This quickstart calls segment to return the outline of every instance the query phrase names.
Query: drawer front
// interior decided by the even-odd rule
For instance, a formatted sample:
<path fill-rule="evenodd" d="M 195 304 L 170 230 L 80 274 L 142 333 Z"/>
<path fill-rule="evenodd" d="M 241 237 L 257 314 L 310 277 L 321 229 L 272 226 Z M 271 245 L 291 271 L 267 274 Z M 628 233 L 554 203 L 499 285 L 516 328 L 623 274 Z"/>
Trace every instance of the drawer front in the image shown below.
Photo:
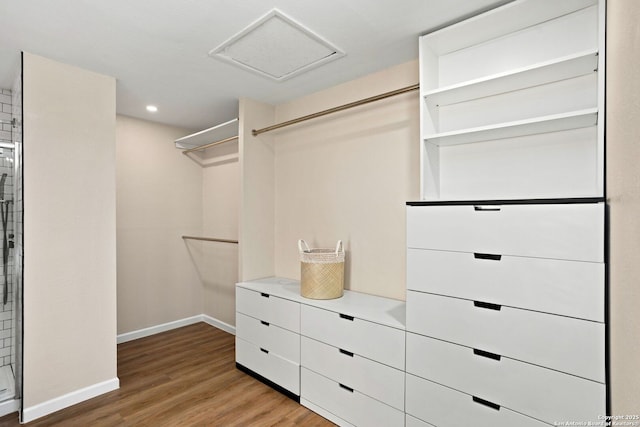
<path fill-rule="evenodd" d="M 604 322 L 604 293 L 605 270 L 603 263 L 582 262 L 536 258 L 505 256 L 497 257 L 474 253 L 413 249 L 407 249 L 407 289 L 475 300 L 488 301 L 503 305 Z"/>
<path fill-rule="evenodd" d="M 489 306 L 469 300 L 447 297 L 412 291 L 407 291 L 407 330 L 416 333 L 493 353 L 569 373 L 603 383 L 605 378 L 605 364 L 604 359 L 605 331 L 604 324 L 600 323 L 502 306 L 494 307 L 499 309 L 485 308 Z"/>
<path fill-rule="evenodd" d="M 290 331 L 257 319 L 238 313 L 236 315 L 236 336 L 257 346 L 295 363 L 300 364 L 300 335 Z"/>
<path fill-rule="evenodd" d="M 405 335 L 404 331 L 349 316 L 342 315 L 338 313 L 305 305 L 301 306 L 301 334 L 317 340 L 404 371 L 405 355 L 404 351 L 405 345 Z"/>
<path fill-rule="evenodd" d="M 416 375 L 471 395 L 479 396 L 494 403 L 549 423 L 560 420 L 588 420 L 595 421 L 606 412 L 605 385 L 571 375 L 502 357 L 498 361 L 496 355 L 488 354 L 469 348 L 409 333 L 407 337 L 407 371 Z"/>
<path fill-rule="evenodd" d="M 300 304 L 296 302 L 273 296 L 266 293 L 257 292 L 238 287 L 236 289 L 236 311 L 241 313 L 292 331 L 299 333 L 300 329 Z"/>
<path fill-rule="evenodd" d="M 549 425 L 502 407 L 495 409 L 483 403 L 480 396 L 476 396 L 476 401 L 472 396 L 432 382 L 407 374 L 406 383 L 406 408 L 407 414 L 439 427 L 458 427 L 463 426 L 486 427 L 547 427 Z"/>
<path fill-rule="evenodd" d="M 405 427 L 437 427 L 433 425 L 425 422 L 414 417 L 410 415 L 406 415 L 405 422 Z"/>
<path fill-rule="evenodd" d="M 594 203 L 592 204 L 558 204 L 474 206 L 407 206 L 407 247 L 417 248 L 546 258 L 598 262 L 604 262 L 604 203 Z"/>
<path fill-rule="evenodd" d="M 357 427 L 391 427 L 404 425 L 404 416 L 403 412 L 365 395 L 356 390 L 348 389 L 338 383 L 302 367 L 301 372 L 301 398 L 306 400 L 343 419 Z"/>
<path fill-rule="evenodd" d="M 371 397 L 398 409 L 404 412 L 404 372 L 388 366 L 384 365 L 306 337 L 302 337 L 301 348 L 301 354 L 302 366 Z"/>
<path fill-rule="evenodd" d="M 266 353 L 256 346 L 240 338 L 236 337 L 236 362 L 246 367 L 295 394 L 300 396 L 300 365 L 282 358 L 272 353 Z"/>

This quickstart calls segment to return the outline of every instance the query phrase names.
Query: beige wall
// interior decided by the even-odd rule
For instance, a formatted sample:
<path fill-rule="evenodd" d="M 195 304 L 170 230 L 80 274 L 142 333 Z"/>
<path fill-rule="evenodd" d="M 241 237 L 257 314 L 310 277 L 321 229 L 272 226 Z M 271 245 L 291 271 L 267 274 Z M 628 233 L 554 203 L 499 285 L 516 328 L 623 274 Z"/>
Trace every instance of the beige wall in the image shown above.
<path fill-rule="evenodd" d="M 175 148 L 173 140 L 190 133 L 186 130 L 118 115 L 116 128 L 117 192 L 118 333 L 128 332 L 202 314 L 202 290 L 198 269 L 201 253 L 199 243 L 182 241 L 181 235 L 202 235 L 202 167 Z"/>
<path fill-rule="evenodd" d="M 274 196 L 274 155 L 273 138 L 271 134 L 263 134 L 256 137 L 252 136 L 251 129 L 257 129 L 274 124 L 274 106 L 247 99 L 239 99 L 239 119 L 240 124 L 239 135 L 240 174 L 239 229 L 239 279 L 244 281 L 273 276 L 274 272 L 275 219 Z"/>
<path fill-rule="evenodd" d="M 419 105 L 417 91 L 338 113 L 273 132 L 275 152 L 275 273 L 279 276 L 300 279 L 297 240 L 303 238 L 313 247 L 334 247 L 337 240 L 342 239 L 347 250 L 346 287 L 353 290 L 400 299 L 405 298 L 405 201 L 419 199 Z M 412 61 L 407 63 L 346 83 L 276 107 L 276 123 L 417 83 L 419 63 Z"/>
<path fill-rule="evenodd" d="M 640 3 L 635 0 L 609 0 L 607 8 L 607 110 L 606 121 L 607 167 L 607 188 L 610 210 L 610 351 L 612 411 L 616 414 L 640 414 L 640 209 L 640 30 Z"/>
<path fill-rule="evenodd" d="M 238 240 L 238 230 L 240 187 L 239 179 L 238 142 L 231 142 L 210 148 L 203 152 L 202 182 L 203 218 L 203 235 L 209 237 Z M 203 296 L 203 313 L 228 324 L 235 325 L 235 285 L 238 280 L 238 244 L 212 242 L 201 243 L 202 257 L 200 266 Z"/>
<path fill-rule="evenodd" d="M 24 367 L 23 403 L 26 415 L 34 406 L 80 389 L 109 381 L 117 381 L 116 356 L 115 123 L 115 79 L 25 53 L 23 78 L 24 138 Z"/>

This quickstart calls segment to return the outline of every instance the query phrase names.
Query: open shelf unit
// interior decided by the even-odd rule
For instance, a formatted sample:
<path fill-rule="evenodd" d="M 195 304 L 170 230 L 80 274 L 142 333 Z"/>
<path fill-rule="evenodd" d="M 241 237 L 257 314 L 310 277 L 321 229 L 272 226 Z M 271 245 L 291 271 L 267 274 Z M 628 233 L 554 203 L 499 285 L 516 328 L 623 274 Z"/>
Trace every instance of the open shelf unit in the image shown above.
<path fill-rule="evenodd" d="M 189 135 L 183 137 L 175 140 L 175 146 L 179 149 L 192 149 L 229 138 L 238 136 L 239 126 L 239 121 L 237 117 L 228 121 Z"/>
<path fill-rule="evenodd" d="M 421 136 L 421 201 L 407 202 L 406 401 L 407 425 L 436 425 L 547 426 L 562 420 L 581 420 L 596 424 L 604 412 L 610 414 L 607 371 L 607 230 L 604 175 L 605 0 L 517 0 L 420 38 Z M 563 390 L 554 397 L 549 390 Z"/>
<path fill-rule="evenodd" d="M 496 125 L 471 128 L 461 130 L 424 136 L 424 142 L 440 146 L 464 144 L 523 136 L 581 128 L 596 125 L 597 121 L 597 109 L 593 108 L 578 111 L 552 115 L 517 121 L 501 123 Z"/>
<path fill-rule="evenodd" d="M 421 200 L 450 200 L 479 198 L 478 188 L 482 188 L 481 197 L 494 199 L 568 197 L 598 197 L 604 195 L 604 58 L 604 3 L 597 0 L 517 0 L 504 6 L 427 35 L 420 37 L 421 115 Z"/>

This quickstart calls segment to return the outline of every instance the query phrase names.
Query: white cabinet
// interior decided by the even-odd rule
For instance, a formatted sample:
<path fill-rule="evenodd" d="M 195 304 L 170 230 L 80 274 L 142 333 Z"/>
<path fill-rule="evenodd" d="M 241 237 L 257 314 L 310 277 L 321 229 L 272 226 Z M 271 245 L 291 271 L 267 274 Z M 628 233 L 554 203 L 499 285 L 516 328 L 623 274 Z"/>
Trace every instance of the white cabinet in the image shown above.
<path fill-rule="evenodd" d="M 426 200 L 458 200 L 602 196 L 604 186 L 604 1 L 592 0 L 517 0 L 511 3 L 420 38 L 422 198 Z"/>
<path fill-rule="evenodd" d="M 605 413 L 605 386 L 601 383 L 547 368 L 480 350 L 414 334 L 407 333 L 407 370 L 418 376 L 483 398 L 549 423 L 560 420 L 597 420 L 598 416 Z"/>
<path fill-rule="evenodd" d="M 341 426 L 400 426 L 404 425 L 405 353 L 405 302 L 347 291 L 342 298 L 331 300 L 313 300 L 300 297 L 298 283 L 287 279 L 269 278 L 238 284 L 236 290 L 236 361 L 240 368 L 289 395 L 307 407 Z"/>
<path fill-rule="evenodd" d="M 407 305 L 406 426 L 541 426 L 569 420 L 596 422 L 606 411 L 606 209 L 604 201 L 604 44 L 605 0 L 517 0 L 420 38 L 421 134 L 421 201 L 407 202 Z"/>
<path fill-rule="evenodd" d="M 484 204 L 480 202 L 475 204 L 459 205 L 430 205 L 428 209 L 407 208 L 407 247 L 412 248 L 433 249 L 495 255 L 507 255 L 593 262 L 604 262 L 604 203 L 578 203 Z"/>
<path fill-rule="evenodd" d="M 247 368 L 276 385 L 296 395 L 300 395 L 299 364 L 290 361 L 280 356 L 276 353 L 258 346 L 239 337 L 236 337 L 236 363 L 243 367 Z"/>
<path fill-rule="evenodd" d="M 349 351 L 303 336 L 301 342 L 302 364 L 310 370 L 356 390 L 364 394 L 387 404 L 399 410 L 404 412 L 404 369 L 399 370 Z"/>
<path fill-rule="evenodd" d="M 253 373 L 296 396 L 300 395 L 300 337 L 299 333 L 300 315 L 300 307 L 299 303 L 266 292 L 236 287 L 236 362 L 240 367 Z"/>
<path fill-rule="evenodd" d="M 317 340 L 328 343 L 334 346 L 380 362 L 399 369 L 404 369 L 405 360 L 404 353 L 405 334 L 403 330 L 392 328 L 373 322 L 367 321 L 357 317 L 304 305 L 302 309 L 301 318 L 301 333 Z M 379 345 L 382 341 L 385 345 Z"/>
<path fill-rule="evenodd" d="M 598 421 L 598 417 L 606 412 L 606 357 L 604 233 L 604 202 L 568 203 L 576 219 L 574 224 L 558 220 L 558 215 L 548 214 L 537 217 L 539 205 L 532 202 L 508 201 L 506 205 L 516 207 L 510 220 L 513 225 L 503 228 L 499 222 L 475 222 L 476 229 L 470 225 L 466 215 L 456 215 L 457 208 L 474 206 L 449 206 L 454 209 L 442 211 L 443 205 L 417 202 L 407 207 L 408 254 L 407 259 L 407 361 L 406 410 L 408 415 L 440 427 L 464 425 L 468 416 L 479 417 L 475 425 L 536 425 L 534 419 L 550 423 L 560 420 Z M 469 412 L 457 421 L 445 420 L 442 406 Z M 429 393 L 443 394 L 435 402 L 425 402 Z M 499 407 L 502 414 L 492 412 L 477 402 L 488 402 L 488 408 Z M 530 417 L 513 424 L 517 413 Z M 446 239 L 447 232 L 454 236 L 450 241 Z M 536 233 L 521 228 L 536 228 Z M 413 394 L 425 393 L 422 398 Z M 418 379 L 409 380 L 411 374 Z"/>
<path fill-rule="evenodd" d="M 301 309 L 301 333 L 302 337 L 301 362 L 303 367 L 301 397 L 301 403 L 311 408 L 322 408 L 339 418 L 333 422 L 358 426 L 402 426 L 404 422 L 404 389 L 405 355 L 404 302 L 348 292 L 338 304 L 321 303 L 322 307 L 304 304 Z"/>
<path fill-rule="evenodd" d="M 256 318 L 267 323 L 276 325 L 299 334 L 300 322 L 300 305 L 296 302 L 275 296 L 268 292 L 259 292 L 238 287 L 236 290 L 236 311 Z"/>
<path fill-rule="evenodd" d="M 313 406 L 321 408 L 340 418 L 331 420 L 342 426 L 369 427 L 401 427 L 404 423 L 404 413 L 364 394 L 359 391 L 325 377 L 305 368 L 302 368 L 302 395 L 303 399 L 302 403 L 311 402 Z"/>
<path fill-rule="evenodd" d="M 428 380 L 423 379 L 407 373 L 406 382 L 406 406 L 407 418 L 414 417 L 431 425 L 439 427 L 455 426 L 494 427 L 548 427 L 548 424 L 500 406 L 479 396 L 473 396 Z"/>
<path fill-rule="evenodd" d="M 412 291 L 408 291 L 407 302 L 407 330 L 431 337 L 483 350 L 579 376 L 603 383 L 605 379 L 605 329 L 603 323 L 501 306 L 490 301 L 475 301 Z"/>
<path fill-rule="evenodd" d="M 416 291 L 480 301 L 492 301 L 496 304 L 600 322 L 604 322 L 605 295 L 603 286 L 605 275 L 604 263 L 585 262 L 502 255 L 498 257 L 477 253 L 407 248 L 407 290 Z"/>

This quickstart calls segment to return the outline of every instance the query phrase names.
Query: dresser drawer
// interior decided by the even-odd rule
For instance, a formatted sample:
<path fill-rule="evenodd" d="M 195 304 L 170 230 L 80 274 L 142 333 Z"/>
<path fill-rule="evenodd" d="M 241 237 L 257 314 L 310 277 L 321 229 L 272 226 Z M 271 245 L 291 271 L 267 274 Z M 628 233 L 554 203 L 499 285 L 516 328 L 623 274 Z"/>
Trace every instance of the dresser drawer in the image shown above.
<path fill-rule="evenodd" d="M 458 427 L 462 426 L 485 427 L 548 427 L 548 425 L 534 419 L 502 407 L 498 409 L 486 405 L 486 400 L 479 396 L 472 396 L 432 382 L 407 374 L 406 381 L 406 412 L 410 415 L 438 427 Z"/>
<path fill-rule="evenodd" d="M 412 248 L 433 249 L 465 252 L 535 257 L 596 262 L 604 262 L 604 203 L 593 203 L 589 204 L 546 204 L 474 206 L 470 205 L 454 206 L 407 206 L 407 247 Z"/>
<path fill-rule="evenodd" d="M 300 335 L 290 331 L 257 319 L 244 315 L 240 313 L 236 313 L 236 336 L 257 346 L 295 363 L 300 363 Z"/>
<path fill-rule="evenodd" d="M 302 337 L 301 344 L 301 354 L 302 366 L 342 384 L 346 385 L 366 395 L 398 409 L 404 412 L 404 372 L 388 366 L 384 365 L 306 337 Z"/>
<path fill-rule="evenodd" d="M 433 425 L 432 425 L 410 415 L 406 415 L 405 418 L 405 427 L 437 427 Z"/>
<path fill-rule="evenodd" d="M 442 341 L 409 333 L 407 337 L 407 372 L 472 395 L 478 396 L 513 410 L 549 423 L 560 420 L 585 420 L 598 421 L 598 416 L 606 413 L 605 385 L 571 375 L 503 357 L 498 359 L 495 355 Z"/>
<path fill-rule="evenodd" d="M 507 256 L 498 257 L 472 253 L 417 249 L 407 249 L 407 289 L 469 299 L 489 301 L 503 305 L 604 322 L 604 286 L 605 276 L 603 263 L 599 263 Z"/>
<path fill-rule="evenodd" d="M 404 331 L 334 312 L 309 306 L 303 304 L 301 308 L 301 334 L 333 346 L 399 369 L 404 371 L 405 349 L 405 335 Z"/>
<path fill-rule="evenodd" d="M 392 427 L 404 425 L 404 413 L 401 411 L 365 395 L 354 389 L 349 388 L 303 367 L 301 371 L 301 399 L 306 400 L 341 418 L 357 427 Z"/>
<path fill-rule="evenodd" d="M 265 352 L 263 349 L 240 338 L 236 337 L 236 362 L 297 395 L 300 395 L 300 365 L 280 357 L 270 352 Z"/>
<path fill-rule="evenodd" d="M 463 345 L 565 372 L 603 383 L 605 379 L 604 344 L 604 324 L 595 322 L 501 306 L 493 306 L 468 300 L 435 295 L 413 291 L 407 291 L 407 330 L 413 332 Z"/>
<path fill-rule="evenodd" d="M 253 291 L 238 287 L 236 287 L 236 311 L 241 313 L 283 328 L 299 333 L 300 329 L 300 304 L 296 302 L 277 297 L 264 293 Z"/>

